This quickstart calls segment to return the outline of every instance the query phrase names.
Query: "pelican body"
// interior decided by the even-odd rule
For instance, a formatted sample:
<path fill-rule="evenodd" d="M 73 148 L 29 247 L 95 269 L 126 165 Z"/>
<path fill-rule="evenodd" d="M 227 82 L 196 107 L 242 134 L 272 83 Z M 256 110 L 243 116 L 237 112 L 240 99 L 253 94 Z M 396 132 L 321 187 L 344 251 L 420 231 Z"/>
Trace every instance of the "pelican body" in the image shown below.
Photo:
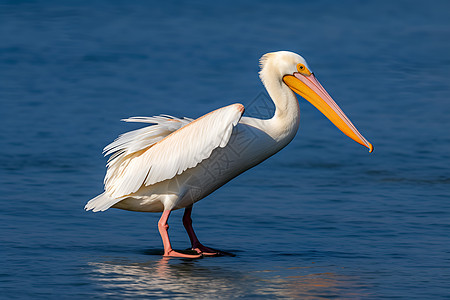
<path fill-rule="evenodd" d="M 193 204 L 202 199 L 235 177 L 265 160 L 286 146 L 295 136 L 299 126 L 300 114 L 299 105 L 295 93 L 306 99 L 318 109 L 345 134 L 372 152 L 373 147 L 358 131 L 318 81 L 304 58 L 287 50 L 265 54 L 260 61 L 261 68 L 260 77 L 275 106 L 275 113 L 271 119 L 261 119 L 243 116 L 245 109 L 242 104 L 232 104 L 213 111 L 197 119 L 180 118 L 164 115 L 152 117 L 135 117 L 123 121 L 148 123 L 153 125 L 126 133 L 104 148 L 105 155 L 110 155 L 104 182 L 106 190 L 86 204 L 85 210 L 103 211 L 112 207 L 131 211 L 150 212 L 163 212 L 158 224 L 164 247 L 164 256 L 185 257 L 199 257 L 203 255 L 219 255 L 224 253 L 207 247 L 199 243 L 192 226 L 191 213 Z M 190 238 L 193 254 L 182 253 L 173 250 L 168 235 L 168 219 L 171 211 L 185 207 L 183 223 Z"/>

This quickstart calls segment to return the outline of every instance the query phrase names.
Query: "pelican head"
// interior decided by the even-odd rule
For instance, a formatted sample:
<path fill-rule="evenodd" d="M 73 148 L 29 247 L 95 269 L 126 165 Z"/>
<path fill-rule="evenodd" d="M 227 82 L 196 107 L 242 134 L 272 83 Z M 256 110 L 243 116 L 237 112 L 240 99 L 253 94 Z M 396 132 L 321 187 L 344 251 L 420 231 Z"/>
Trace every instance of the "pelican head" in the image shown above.
<path fill-rule="evenodd" d="M 306 61 L 302 56 L 288 51 L 280 51 L 265 54 L 260 61 L 261 67 L 260 76 L 262 81 L 265 85 L 276 84 L 285 85 L 312 104 L 328 118 L 338 129 L 358 143 L 368 148 L 371 153 L 374 147 L 362 136 L 344 113 L 319 82 Z"/>

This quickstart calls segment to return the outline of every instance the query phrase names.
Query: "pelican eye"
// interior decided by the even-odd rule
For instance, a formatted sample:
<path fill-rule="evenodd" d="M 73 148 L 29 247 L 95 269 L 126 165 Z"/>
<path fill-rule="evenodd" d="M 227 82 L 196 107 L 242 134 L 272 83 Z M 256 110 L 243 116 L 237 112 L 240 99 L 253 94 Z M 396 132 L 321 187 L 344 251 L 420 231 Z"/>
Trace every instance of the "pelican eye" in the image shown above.
<path fill-rule="evenodd" d="M 297 71 L 302 74 L 307 76 L 311 75 L 311 73 L 305 65 L 301 63 L 300 63 L 298 64 L 297 65 Z"/>

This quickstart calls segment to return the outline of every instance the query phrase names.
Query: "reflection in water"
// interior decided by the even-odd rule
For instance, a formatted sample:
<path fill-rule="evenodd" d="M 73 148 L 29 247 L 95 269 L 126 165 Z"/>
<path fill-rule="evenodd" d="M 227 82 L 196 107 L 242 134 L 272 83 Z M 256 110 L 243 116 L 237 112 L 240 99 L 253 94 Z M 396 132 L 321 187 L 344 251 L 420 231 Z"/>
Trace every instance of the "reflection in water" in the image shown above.
<path fill-rule="evenodd" d="M 357 283 L 353 278 L 329 272 L 317 273 L 310 273 L 314 269 L 307 267 L 268 271 L 257 271 L 239 270 L 218 266 L 202 265 L 201 260 L 188 260 L 163 258 L 159 260 L 143 262 L 134 262 L 119 260 L 104 262 L 90 262 L 89 265 L 92 269 L 92 280 L 103 288 L 102 294 L 106 296 L 151 296 L 177 298 L 199 298 L 210 299 L 217 298 L 224 299 L 240 297 L 276 298 L 299 298 L 306 299 L 329 298 L 359 298 L 366 297 L 363 292 L 365 287 Z"/>
<path fill-rule="evenodd" d="M 197 266 L 195 261 L 165 258 L 155 261 L 133 263 L 122 261 L 113 261 L 100 263 L 89 263 L 94 269 L 94 274 L 93 279 L 109 291 L 112 295 L 119 291 L 121 295 L 136 296 L 140 295 L 167 296 L 174 297 L 196 295 L 196 297 L 213 298 L 219 295 L 223 297 L 232 297 L 242 295 L 247 292 L 248 287 L 242 286 L 242 282 L 247 281 L 241 273 L 232 271 L 228 272 L 221 268 Z"/>
<path fill-rule="evenodd" d="M 346 299 L 356 299 L 367 298 L 367 295 L 364 291 L 364 286 L 357 284 L 352 277 L 344 276 L 329 272 L 323 273 L 313 273 L 305 275 L 290 276 L 271 281 L 271 285 L 274 286 L 283 287 L 281 289 L 272 291 L 272 294 L 281 297 L 293 298 L 310 299 L 324 298 L 327 299 L 333 298 Z M 270 291 L 266 290 L 266 294 Z"/>

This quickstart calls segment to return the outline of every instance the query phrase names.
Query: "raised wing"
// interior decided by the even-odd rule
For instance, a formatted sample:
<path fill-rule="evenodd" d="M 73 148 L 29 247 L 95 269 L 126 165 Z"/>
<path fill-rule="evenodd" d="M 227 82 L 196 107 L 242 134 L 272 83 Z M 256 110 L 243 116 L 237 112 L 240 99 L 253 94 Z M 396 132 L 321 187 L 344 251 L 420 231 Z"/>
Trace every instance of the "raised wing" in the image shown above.
<path fill-rule="evenodd" d="M 225 147 L 229 140 L 234 127 L 239 121 L 244 111 L 243 104 L 233 104 L 209 113 L 195 120 L 189 119 L 178 119 L 168 116 L 145 118 L 141 117 L 126 119 L 125 121 L 152 123 L 158 124 L 122 134 L 119 138 L 104 149 L 105 155 L 111 155 L 107 165 L 108 169 L 104 180 L 106 193 L 109 197 L 118 198 L 135 192 L 143 185 L 147 186 L 173 177 L 189 168 L 195 167 L 199 163 L 210 156 L 213 150 L 218 147 Z"/>

